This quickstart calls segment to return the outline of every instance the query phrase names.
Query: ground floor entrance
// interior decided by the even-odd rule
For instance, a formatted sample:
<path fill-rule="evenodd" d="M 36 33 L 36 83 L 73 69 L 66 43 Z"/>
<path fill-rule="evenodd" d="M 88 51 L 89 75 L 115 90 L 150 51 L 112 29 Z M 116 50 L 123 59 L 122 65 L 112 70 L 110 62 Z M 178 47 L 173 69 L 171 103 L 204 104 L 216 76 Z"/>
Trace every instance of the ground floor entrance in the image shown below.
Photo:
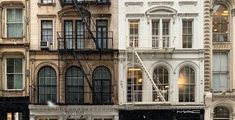
<path fill-rule="evenodd" d="M 119 120 L 204 120 L 204 110 L 202 109 L 189 110 L 187 109 L 182 109 L 178 110 L 176 109 L 174 110 L 121 110 L 119 113 Z"/>
<path fill-rule="evenodd" d="M 28 106 L 29 102 L 29 97 L 0 97 L 0 120 L 29 120 L 29 110 Z"/>

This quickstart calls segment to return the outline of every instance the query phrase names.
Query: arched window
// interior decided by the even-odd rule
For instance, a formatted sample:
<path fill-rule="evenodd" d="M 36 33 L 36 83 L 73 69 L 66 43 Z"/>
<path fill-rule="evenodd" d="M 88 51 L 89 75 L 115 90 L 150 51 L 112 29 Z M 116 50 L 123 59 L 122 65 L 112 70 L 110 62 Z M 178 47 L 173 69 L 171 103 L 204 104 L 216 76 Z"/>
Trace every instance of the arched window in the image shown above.
<path fill-rule="evenodd" d="M 41 68 L 39 72 L 38 73 L 38 102 L 41 103 L 47 103 L 48 101 L 55 102 L 56 102 L 57 94 L 56 95 L 57 91 L 57 79 L 55 70 L 51 67 L 47 66 L 42 68 Z"/>
<path fill-rule="evenodd" d="M 66 90 L 65 88 L 66 94 L 66 103 L 71 104 L 82 104 L 84 101 L 84 76 L 81 70 L 77 67 L 71 67 L 67 70 L 66 75 Z"/>
<path fill-rule="evenodd" d="M 195 100 L 195 71 L 191 68 L 186 66 L 182 68 L 181 69 L 179 75 L 178 85 L 179 87 L 179 102 L 194 102 Z"/>
<path fill-rule="evenodd" d="M 229 41 L 228 36 L 229 28 L 228 30 L 229 20 L 229 11 L 227 7 L 223 4 L 218 3 L 213 6 L 213 41 L 216 42 L 225 42 Z"/>
<path fill-rule="evenodd" d="M 159 67 L 155 69 L 153 75 L 153 79 L 155 83 L 158 87 L 166 101 L 168 101 L 169 85 L 169 74 L 167 69 L 163 67 Z M 153 101 L 159 101 L 159 99 L 158 95 L 156 91 L 154 91 L 153 94 Z"/>
<path fill-rule="evenodd" d="M 213 120 L 230 120 L 230 113 L 228 108 L 220 106 L 219 106 L 215 108 L 214 109 L 214 116 Z"/>
<path fill-rule="evenodd" d="M 93 103 L 96 104 L 111 104 L 111 74 L 108 68 L 101 66 L 102 67 L 97 67 L 93 72 Z"/>
<path fill-rule="evenodd" d="M 140 68 L 138 67 L 129 67 L 127 73 L 128 71 L 127 75 L 128 73 L 127 80 L 127 101 L 130 102 L 141 102 L 142 100 L 142 80 L 143 80 L 142 76 L 142 72 Z"/>

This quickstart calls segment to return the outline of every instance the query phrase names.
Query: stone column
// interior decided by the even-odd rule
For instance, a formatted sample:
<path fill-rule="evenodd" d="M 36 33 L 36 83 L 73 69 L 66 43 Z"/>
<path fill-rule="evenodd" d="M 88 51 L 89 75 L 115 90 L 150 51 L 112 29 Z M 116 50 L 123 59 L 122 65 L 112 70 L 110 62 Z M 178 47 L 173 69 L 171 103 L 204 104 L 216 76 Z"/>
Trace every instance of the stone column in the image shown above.
<path fill-rule="evenodd" d="M 231 65 L 232 65 L 230 70 L 231 70 L 230 74 L 231 73 L 230 77 L 231 76 L 229 83 L 231 85 L 228 87 L 231 87 L 231 90 L 235 92 L 235 82 L 233 82 L 235 70 L 235 67 L 233 59 L 235 55 L 235 52 L 232 50 L 235 50 L 235 42 L 233 41 L 235 37 L 235 30 L 232 30 L 231 32 L 230 30 L 230 35 L 229 35 L 231 43 L 231 53 L 230 57 Z M 232 9 L 231 12 L 232 20 L 230 22 L 230 26 L 233 28 L 235 26 L 234 22 L 235 24 L 235 9 Z M 228 28 L 231 30 L 230 27 Z"/>

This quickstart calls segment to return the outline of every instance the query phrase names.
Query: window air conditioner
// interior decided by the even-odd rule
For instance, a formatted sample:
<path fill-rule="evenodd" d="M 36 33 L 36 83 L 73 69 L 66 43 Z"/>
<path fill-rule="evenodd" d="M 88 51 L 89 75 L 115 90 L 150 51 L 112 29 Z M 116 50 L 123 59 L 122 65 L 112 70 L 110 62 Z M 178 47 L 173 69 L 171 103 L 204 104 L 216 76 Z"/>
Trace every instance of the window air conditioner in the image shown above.
<path fill-rule="evenodd" d="M 49 41 L 41 41 L 40 44 L 40 48 L 43 49 L 49 49 L 50 43 Z"/>

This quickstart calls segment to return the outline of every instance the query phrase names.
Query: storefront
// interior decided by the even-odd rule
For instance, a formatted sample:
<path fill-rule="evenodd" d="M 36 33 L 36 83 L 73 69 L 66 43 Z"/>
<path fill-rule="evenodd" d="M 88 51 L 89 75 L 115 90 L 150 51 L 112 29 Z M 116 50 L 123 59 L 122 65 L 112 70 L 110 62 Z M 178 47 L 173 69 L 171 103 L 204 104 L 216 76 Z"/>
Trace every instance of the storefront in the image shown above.
<path fill-rule="evenodd" d="M 29 97 L 0 97 L 0 120 L 29 120 L 29 110 L 28 106 L 29 102 Z"/>
<path fill-rule="evenodd" d="M 119 120 L 204 120 L 204 110 L 202 109 L 181 109 L 179 110 L 123 110 L 119 111 Z"/>

